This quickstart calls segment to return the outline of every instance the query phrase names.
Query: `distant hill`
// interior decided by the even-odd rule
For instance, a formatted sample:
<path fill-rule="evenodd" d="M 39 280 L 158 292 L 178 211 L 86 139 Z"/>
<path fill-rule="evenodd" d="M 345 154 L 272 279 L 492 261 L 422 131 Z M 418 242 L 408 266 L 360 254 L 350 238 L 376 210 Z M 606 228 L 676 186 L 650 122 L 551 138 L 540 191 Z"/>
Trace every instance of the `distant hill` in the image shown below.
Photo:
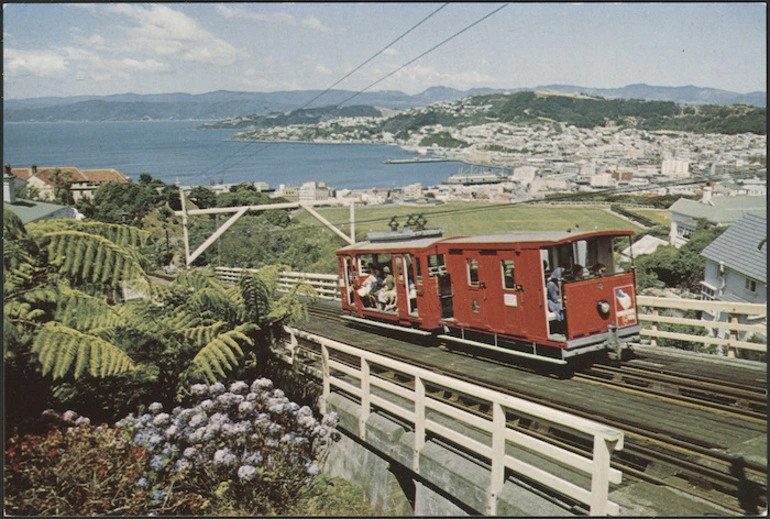
<path fill-rule="evenodd" d="M 4 122 L 168 120 L 216 120 L 297 110 L 323 92 L 319 90 L 264 92 L 236 92 L 223 90 L 197 95 L 180 93 L 139 95 L 130 93 L 106 96 L 83 96 L 56 98 L 4 99 Z M 409 95 L 399 91 L 366 92 L 358 95 L 354 91 L 334 90 L 325 93 L 306 108 L 355 103 L 355 105 L 394 109 L 406 109 L 425 106 L 438 101 L 452 101 L 478 94 L 505 93 L 545 89 L 568 93 L 581 93 L 608 98 L 672 101 L 681 104 L 703 105 L 702 104 L 766 106 L 766 91 L 743 94 L 708 88 L 690 86 L 682 87 L 666 87 L 638 84 L 616 89 L 603 89 L 564 85 L 546 85 L 533 88 L 503 89 L 480 88 L 462 91 L 446 87 L 432 87 L 416 95 Z"/>

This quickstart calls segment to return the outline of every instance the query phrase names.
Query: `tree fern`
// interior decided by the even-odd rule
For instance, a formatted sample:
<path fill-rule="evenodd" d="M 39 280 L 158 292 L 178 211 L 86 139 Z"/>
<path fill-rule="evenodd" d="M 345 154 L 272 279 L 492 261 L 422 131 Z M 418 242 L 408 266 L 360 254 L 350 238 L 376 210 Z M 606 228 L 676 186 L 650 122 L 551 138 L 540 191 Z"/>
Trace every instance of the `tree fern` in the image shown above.
<path fill-rule="evenodd" d="M 119 325 L 122 320 L 119 314 L 101 298 L 94 297 L 79 291 L 60 287 L 60 296 L 58 302 L 55 319 L 64 325 L 72 327 L 78 330 L 85 331 L 95 328 L 110 328 Z"/>
<path fill-rule="evenodd" d="M 218 321 L 212 324 L 203 326 L 197 326 L 180 330 L 179 333 L 186 339 L 192 342 L 192 345 L 196 347 L 200 347 L 209 343 L 215 340 L 222 329 L 228 327 L 228 323 L 222 321 Z"/>
<path fill-rule="evenodd" d="M 242 300 L 242 320 L 257 324 L 261 324 L 270 312 L 273 301 L 271 295 L 274 291 L 269 287 L 264 278 L 254 273 L 244 273 L 240 279 L 239 284 Z"/>
<path fill-rule="evenodd" d="M 242 343 L 251 345 L 252 341 L 246 334 L 259 330 L 257 326 L 247 323 L 235 329 L 220 335 L 201 349 L 193 359 L 191 363 L 191 370 L 194 374 L 202 376 L 211 383 L 218 381 L 217 375 L 222 378 L 226 377 L 226 371 L 230 371 L 238 365 L 240 359 L 243 355 Z"/>
<path fill-rule="evenodd" d="M 70 374 L 76 379 L 83 375 L 86 371 L 94 377 L 103 377 L 119 374 L 135 369 L 135 364 L 127 354 L 118 347 L 98 337 L 78 331 L 55 322 L 49 322 L 42 327 L 36 337 L 31 349 L 32 353 L 37 355 L 42 367 L 43 376 L 51 374 L 54 379 L 62 378 Z"/>
<path fill-rule="evenodd" d="M 185 305 L 185 309 L 189 312 L 195 313 L 204 318 L 234 322 L 238 314 L 238 308 L 220 287 L 215 288 L 211 287 L 206 287 L 193 292 Z"/>
<path fill-rule="evenodd" d="M 88 269 L 91 273 L 91 280 L 110 286 L 119 287 L 122 281 L 130 281 L 136 278 L 146 278 L 146 274 L 135 250 L 119 246 L 107 239 L 102 237 L 75 230 L 67 230 L 54 233 L 47 233 L 41 236 L 42 242 L 48 244 L 49 263 L 58 268 L 59 273 L 79 282 L 86 280 L 84 267 L 88 264 Z"/>
<path fill-rule="evenodd" d="M 97 222 L 83 222 L 70 219 L 52 219 L 30 224 L 27 229 L 31 234 L 42 235 L 71 230 L 78 230 L 93 235 L 100 236 L 122 247 L 128 247 L 141 248 L 148 243 L 150 236 L 148 231 L 126 225 Z"/>
<path fill-rule="evenodd" d="M 175 284 L 196 290 L 206 288 L 225 289 L 217 280 L 212 269 L 206 269 L 199 268 L 181 271 L 176 277 L 174 283 Z"/>

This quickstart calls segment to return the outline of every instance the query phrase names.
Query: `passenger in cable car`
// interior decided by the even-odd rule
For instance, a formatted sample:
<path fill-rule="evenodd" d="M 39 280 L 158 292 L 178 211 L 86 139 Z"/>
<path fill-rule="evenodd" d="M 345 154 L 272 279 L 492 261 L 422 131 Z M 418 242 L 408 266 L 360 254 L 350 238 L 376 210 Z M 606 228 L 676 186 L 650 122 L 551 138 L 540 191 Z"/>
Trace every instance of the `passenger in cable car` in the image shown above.
<path fill-rule="evenodd" d="M 601 263 L 597 263 L 597 264 L 593 266 L 591 270 L 592 272 L 592 276 L 597 277 L 602 277 L 605 275 L 606 269 L 606 265 L 605 265 Z"/>
<path fill-rule="evenodd" d="M 561 266 L 554 269 L 549 278 L 546 286 L 547 292 L 547 302 L 549 311 L 555 313 L 558 321 L 564 321 L 564 314 L 560 299 L 559 279 L 561 276 L 564 269 Z"/>
<path fill-rule="evenodd" d="M 396 295 L 395 284 L 395 280 L 392 274 L 389 266 L 385 266 L 383 270 L 385 278 L 382 283 L 382 287 L 378 292 L 377 297 L 380 304 L 380 308 L 384 310 L 391 310 L 395 309 Z"/>
<path fill-rule="evenodd" d="M 368 276 L 364 281 L 358 292 L 366 307 L 376 307 L 376 301 L 375 296 L 381 285 L 378 268 L 370 263 L 368 268 L 369 272 Z"/>

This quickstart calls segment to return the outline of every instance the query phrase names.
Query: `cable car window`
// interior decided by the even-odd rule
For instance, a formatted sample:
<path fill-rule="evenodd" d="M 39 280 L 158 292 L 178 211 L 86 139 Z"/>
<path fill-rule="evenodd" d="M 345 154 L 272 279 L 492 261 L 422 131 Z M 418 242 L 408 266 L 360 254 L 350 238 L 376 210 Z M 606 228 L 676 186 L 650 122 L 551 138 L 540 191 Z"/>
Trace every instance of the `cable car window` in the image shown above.
<path fill-rule="evenodd" d="M 468 274 L 468 280 L 470 285 L 479 286 L 479 281 L 478 260 L 475 258 L 471 258 L 467 260 Z"/>
<path fill-rule="evenodd" d="M 422 285 L 423 283 L 423 279 L 421 269 L 421 261 L 419 257 L 415 257 L 416 277 L 416 281 L 417 285 Z"/>
<path fill-rule="evenodd" d="M 445 259 L 443 254 L 437 254 L 428 256 L 428 270 L 429 276 L 434 277 L 446 273 Z"/>
<path fill-rule="evenodd" d="M 501 261 L 503 280 L 503 287 L 506 289 L 515 289 L 514 261 L 509 259 L 505 259 Z"/>

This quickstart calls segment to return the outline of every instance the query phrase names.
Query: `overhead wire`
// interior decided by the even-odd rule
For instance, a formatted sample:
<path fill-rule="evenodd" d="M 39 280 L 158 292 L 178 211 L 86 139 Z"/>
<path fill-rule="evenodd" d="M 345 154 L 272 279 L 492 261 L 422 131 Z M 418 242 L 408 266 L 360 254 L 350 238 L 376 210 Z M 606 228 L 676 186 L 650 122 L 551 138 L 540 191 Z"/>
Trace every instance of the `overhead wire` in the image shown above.
<path fill-rule="evenodd" d="M 324 90 L 295 110 L 301 110 L 309 106 L 359 70 L 372 61 L 386 50 L 405 37 L 440 11 L 450 4 L 448 2 L 443 4 L 429 14 L 382 48 Z M 239 150 L 226 157 L 208 169 L 214 169 L 232 158 L 242 150 L 247 149 L 247 147 L 241 147 Z M 276 142 L 269 142 L 257 150 L 258 154 L 276 144 Z M 255 153 L 229 166 L 231 168 L 241 163 L 248 158 L 251 158 Z M 188 174 L 192 176 L 196 174 Z"/>
<path fill-rule="evenodd" d="M 463 33 L 500 11 L 510 4 L 506 3 L 484 16 L 442 41 L 440 42 L 421 54 L 405 63 L 398 68 L 375 81 L 343 101 L 337 105 L 338 107 L 360 95 L 369 89 L 395 74 L 401 70 L 417 61 L 453 39 Z"/>

